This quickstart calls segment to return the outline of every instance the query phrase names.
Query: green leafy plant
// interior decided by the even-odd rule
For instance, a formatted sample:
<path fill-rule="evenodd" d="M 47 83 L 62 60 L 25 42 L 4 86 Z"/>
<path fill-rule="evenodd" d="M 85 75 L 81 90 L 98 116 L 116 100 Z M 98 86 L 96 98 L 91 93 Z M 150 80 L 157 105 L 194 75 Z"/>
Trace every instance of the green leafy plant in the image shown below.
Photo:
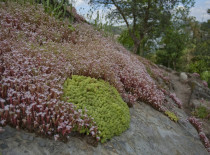
<path fill-rule="evenodd" d="M 202 119 L 207 117 L 208 115 L 209 113 L 210 115 L 210 111 L 207 110 L 209 109 L 205 108 L 207 107 L 201 106 L 197 108 L 196 108 L 194 112 L 193 113 L 194 115 L 200 118 L 202 118 Z"/>
<path fill-rule="evenodd" d="M 71 31 L 75 31 L 76 30 L 74 26 L 70 24 L 69 23 L 68 27 Z"/>
<path fill-rule="evenodd" d="M 119 135 L 129 127 L 130 119 L 129 109 L 126 103 L 122 99 L 116 89 L 107 82 L 93 78 L 82 76 L 73 75 L 71 79 L 67 79 L 64 84 L 64 90 L 63 99 L 73 103 L 76 105 L 77 109 L 82 109 L 84 112 L 87 108 L 87 114 L 93 117 L 95 121 L 100 132 L 98 136 L 101 138 L 102 143 L 116 135 Z"/>
<path fill-rule="evenodd" d="M 209 88 L 210 86 L 210 71 L 204 71 L 203 73 L 202 71 L 201 78 L 206 81 L 207 81 Z"/>

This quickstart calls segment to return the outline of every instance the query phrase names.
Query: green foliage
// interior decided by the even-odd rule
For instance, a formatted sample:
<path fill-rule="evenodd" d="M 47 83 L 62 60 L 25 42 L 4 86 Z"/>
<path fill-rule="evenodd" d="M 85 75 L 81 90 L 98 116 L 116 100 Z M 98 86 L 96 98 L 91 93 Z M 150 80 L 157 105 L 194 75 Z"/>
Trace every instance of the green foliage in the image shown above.
<path fill-rule="evenodd" d="M 208 56 L 203 55 L 203 56 L 201 55 L 199 56 L 195 56 L 195 57 L 191 59 L 191 63 L 189 64 L 188 68 L 190 72 L 196 72 L 201 74 L 201 73 L 205 71 L 210 70 L 210 57 Z"/>
<path fill-rule="evenodd" d="M 106 16 L 103 15 L 106 14 L 102 11 L 101 13 L 99 10 L 97 11 L 95 19 L 93 17 L 95 12 L 93 10 L 89 10 L 88 15 L 87 13 L 87 17 L 90 22 L 95 29 L 96 30 L 102 32 L 102 33 L 104 37 L 108 37 L 109 36 L 113 38 L 115 34 L 120 33 L 121 31 L 119 27 L 117 27 L 113 26 L 111 21 L 108 21 Z M 105 20 L 105 24 L 104 22 Z"/>
<path fill-rule="evenodd" d="M 150 40 L 152 39 L 148 37 L 144 37 L 145 38 L 141 39 L 141 42 L 138 48 L 137 49 L 136 54 L 143 56 L 144 56 L 144 57 L 149 55 L 151 50 L 152 50 L 153 45 L 154 47 L 154 42 Z M 135 45 L 133 40 L 132 37 L 131 37 L 128 29 L 124 29 L 126 30 L 123 30 L 118 39 L 119 44 L 120 43 L 126 48 L 131 51 L 133 51 Z M 135 35 L 138 37 L 136 38 L 140 38 L 140 36 L 136 30 Z"/>
<path fill-rule="evenodd" d="M 177 122 L 179 119 L 174 113 L 169 111 L 165 111 L 165 113 L 172 121 Z"/>
<path fill-rule="evenodd" d="M 74 26 L 70 24 L 69 23 L 68 27 L 72 32 L 76 30 Z"/>
<path fill-rule="evenodd" d="M 165 45 L 163 49 L 158 51 L 156 55 L 157 55 L 157 63 L 162 64 L 169 67 L 173 67 L 173 69 L 177 69 L 178 67 L 179 62 L 184 53 L 183 52 L 184 48 L 185 49 L 187 42 L 187 38 L 186 34 L 181 32 L 175 28 L 174 27 L 170 27 L 172 28 L 167 29 L 165 36 L 163 38 L 163 44 Z"/>
<path fill-rule="evenodd" d="M 89 116 L 93 117 L 100 132 L 101 141 L 102 143 L 116 135 L 119 135 L 129 127 L 130 119 L 129 109 L 126 103 L 122 99 L 116 89 L 107 82 L 93 78 L 82 76 L 73 75 L 71 79 L 67 79 L 64 84 L 64 90 L 63 99 L 68 101 L 74 103 L 78 109 L 88 110 L 87 113 Z"/>
<path fill-rule="evenodd" d="M 201 106 L 197 108 L 196 108 L 194 112 L 193 113 L 194 115 L 198 117 L 203 119 L 207 117 L 210 113 L 210 112 L 206 107 L 202 106 Z"/>
<path fill-rule="evenodd" d="M 50 15 L 51 15 L 57 18 L 57 19 L 61 19 L 61 20 L 65 18 L 69 18 L 69 22 L 72 23 L 74 19 L 74 15 L 72 13 L 72 2 L 73 4 L 72 0 L 69 1 L 65 0 L 29 0 L 30 1 L 35 2 L 35 4 L 38 3 L 43 5 L 44 9 L 44 11 Z M 28 0 L 24 0 L 24 1 L 28 1 Z"/>
<path fill-rule="evenodd" d="M 188 66 L 188 68 L 187 68 L 189 72 L 196 72 L 202 75 L 202 79 L 207 81 L 209 84 L 210 82 L 209 74 L 210 70 L 210 52 L 209 54 L 210 48 L 210 39 L 209 41 L 210 33 L 210 19 L 208 22 L 204 22 L 200 24 L 200 28 L 197 28 L 199 33 L 195 33 L 198 35 L 194 35 L 195 45 L 196 45 L 193 51 L 192 52 L 192 57 L 191 61 Z"/>
<path fill-rule="evenodd" d="M 134 43 L 131 37 L 130 36 L 130 35 L 127 29 L 125 30 L 121 33 L 119 38 L 118 39 L 119 42 L 128 49 L 131 50 L 133 49 Z"/>
<path fill-rule="evenodd" d="M 206 71 L 202 72 L 201 76 L 202 80 L 208 81 L 207 82 L 209 87 L 210 85 L 210 71 Z"/>
<path fill-rule="evenodd" d="M 201 75 L 201 79 L 207 81 L 209 87 L 210 85 L 210 57 L 206 56 L 201 56 L 197 57 L 194 57 L 191 61 L 187 68 L 188 68 L 188 71 L 192 73 L 196 73 L 195 72 L 200 74 Z"/>
<path fill-rule="evenodd" d="M 180 3 L 184 6 L 186 11 L 193 6 L 194 0 L 190 0 L 178 1 L 179 0 L 169 1 L 165 0 L 161 1 L 156 1 L 146 0 L 142 1 L 138 0 L 132 1 L 131 0 L 127 1 L 115 0 L 116 1 L 98 0 L 89 0 L 91 5 L 92 3 L 96 8 L 100 8 L 101 5 L 106 9 L 110 9 L 108 16 L 111 20 L 116 21 L 116 23 L 125 23 L 129 32 L 129 41 L 128 45 L 130 46 L 130 39 L 133 43 L 133 52 L 142 56 L 144 55 L 144 51 L 148 52 L 151 46 L 154 45 L 154 39 L 161 37 L 162 33 L 164 32 L 166 27 L 168 27 L 168 24 L 172 18 L 171 10 L 177 7 Z M 114 10 L 113 7 L 111 7 L 114 6 Z"/>

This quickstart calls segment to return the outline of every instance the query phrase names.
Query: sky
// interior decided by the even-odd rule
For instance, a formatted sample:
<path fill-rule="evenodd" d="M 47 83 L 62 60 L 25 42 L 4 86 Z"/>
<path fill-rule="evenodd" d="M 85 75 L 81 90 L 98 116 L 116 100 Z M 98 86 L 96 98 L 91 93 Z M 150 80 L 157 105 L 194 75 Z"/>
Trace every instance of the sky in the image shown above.
<path fill-rule="evenodd" d="M 208 12 L 207 11 L 208 7 L 210 10 L 210 0 L 195 0 L 195 4 L 193 8 L 191 8 L 191 11 L 190 16 L 192 16 L 196 17 L 197 20 L 201 22 L 208 21 L 206 20 L 210 19 L 210 15 L 206 13 Z M 78 12 L 79 13 L 83 15 L 87 13 L 90 8 L 91 7 L 87 4 L 86 0 L 76 0 L 75 6 Z M 96 16 L 95 14 L 94 16 Z"/>
<path fill-rule="evenodd" d="M 210 10 L 210 0 L 195 0 L 195 4 L 193 8 L 191 8 L 191 14 L 189 15 L 194 16 L 195 16 L 197 20 L 201 22 L 206 21 L 209 19 L 210 19 L 210 15 L 206 13 L 208 12 L 207 11 L 208 7 Z"/>

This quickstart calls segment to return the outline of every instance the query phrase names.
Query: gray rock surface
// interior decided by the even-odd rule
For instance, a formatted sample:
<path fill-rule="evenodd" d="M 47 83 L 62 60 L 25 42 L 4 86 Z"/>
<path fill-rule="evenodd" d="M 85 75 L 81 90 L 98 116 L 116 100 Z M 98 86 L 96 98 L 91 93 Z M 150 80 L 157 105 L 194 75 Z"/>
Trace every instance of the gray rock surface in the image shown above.
<path fill-rule="evenodd" d="M 0 134 L 0 152 L 4 155 L 64 155 L 133 155 L 200 155 L 210 155 L 208 153 L 199 139 L 197 132 L 192 126 L 189 122 L 183 121 L 187 117 L 183 110 L 177 109 L 179 117 L 182 118 L 178 123 L 173 122 L 166 116 L 150 107 L 150 106 L 143 103 L 140 103 L 133 106 L 135 107 L 130 109 L 131 115 L 131 119 L 130 128 L 120 136 L 116 136 L 106 143 L 104 144 L 99 144 L 96 148 L 90 145 L 82 138 L 74 137 L 70 137 L 69 141 L 65 143 L 35 136 L 35 134 L 24 131 L 18 131 L 9 127 L 5 127 L 6 131 Z M 12 135 L 8 136 L 8 132 L 11 132 L 12 129 Z M 25 134 L 27 136 L 22 136 Z M 32 136 L 34 138 L 29 138 Z"/>
<path fill-rule="evenodd" d="M 195 81 L 193 81 L 194 83 L 194 87 L 192 97 L 194 99 L 199 99 L 203 98 L 207 100 L 210 100 L 210 89 L 209 88 L 202 85 L 202 83 L 199 83 Z"/>
<path fill-rule="evenodd" d="M 193 99 L 195 100 L 191 100 L 191 105 L 193 108 L 197 108 L 201 106 L 201 104 L 200 100 Z"/>
<path fill-rule="evenodd" d="M 205 109 L 209 109 L 210 111 L 210 101 L 206 101 L 202 100 L 204 101 L 200 100 L 193 99 L 192 101 L 191 99 L 191 105 L 193 108 L 197 108 L 201 106 L 207 108 Z M 210 132 L 210 131 L 209 130 L 209 132 Z"/>

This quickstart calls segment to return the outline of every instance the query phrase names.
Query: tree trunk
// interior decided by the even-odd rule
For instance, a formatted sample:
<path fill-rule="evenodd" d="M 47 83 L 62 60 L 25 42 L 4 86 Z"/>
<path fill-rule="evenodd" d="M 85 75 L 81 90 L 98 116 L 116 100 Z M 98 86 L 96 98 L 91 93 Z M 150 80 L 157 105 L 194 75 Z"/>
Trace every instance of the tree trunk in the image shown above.
<path fill-rule="evenodd" d="M 133 53 L 138 54 L 138 49 L 140 49 L 140 41 L 136 41 L 138 40 L 134 41 L 134 44 Z"/>
<path fill-rule="evenodd" d="M 176 63 L 177 62 L 173 61 L 173 69 L 176 70 Z"/>
<path fill-rule="evenodd" d="M 167 67 L 170 68 L 170 60 L 168 59 Z"/>
<path fill-rule="evenodd" d="M 144 37 L 144 33 L 141 32 L 140 34 L 139 45 L 139 54 L 140 56 L 144 57 L 144 45 L 142 43 Z"/>

